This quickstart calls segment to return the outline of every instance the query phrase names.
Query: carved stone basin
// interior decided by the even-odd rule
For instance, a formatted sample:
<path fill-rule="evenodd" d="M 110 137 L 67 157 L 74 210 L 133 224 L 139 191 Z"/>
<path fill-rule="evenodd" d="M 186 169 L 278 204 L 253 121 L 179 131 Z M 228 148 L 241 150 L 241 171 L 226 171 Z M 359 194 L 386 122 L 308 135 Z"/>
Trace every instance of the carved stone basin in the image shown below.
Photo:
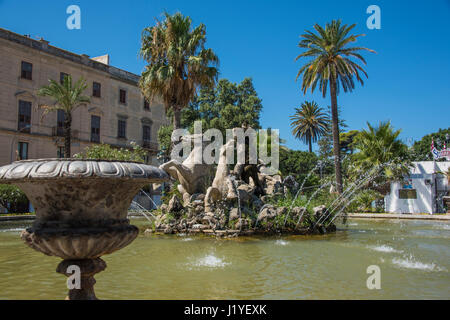
<path fill-rule="evenodd" d="M 133 162 L 69 159 L 40 159 L 18 161 L 0 168 L 0 183 L 13 184 L 21 188 L 31 202 L 36 212 L 36 219 L 32 226 L 23 232 L 21 237 L 30 247 L 47 255 L 56 256 L 66 260 L 58 267 L 58 272 L 68 275 L 66 266 L 76 264 L 81 268 L 82 278 L 81 289 L 69 290 L 69 298 L 95 299 L 93 285 L 95 281 L 92 275 L 103 270 L 107 265 L 98 257 L 116 251 L 130 244 L 138 236 L 138 228 L 130 224 L 127 218 L 127 211 L 133 198 L 145 184 L 168 181 L 169 177 L 164 171 L 153 166 Z"/>

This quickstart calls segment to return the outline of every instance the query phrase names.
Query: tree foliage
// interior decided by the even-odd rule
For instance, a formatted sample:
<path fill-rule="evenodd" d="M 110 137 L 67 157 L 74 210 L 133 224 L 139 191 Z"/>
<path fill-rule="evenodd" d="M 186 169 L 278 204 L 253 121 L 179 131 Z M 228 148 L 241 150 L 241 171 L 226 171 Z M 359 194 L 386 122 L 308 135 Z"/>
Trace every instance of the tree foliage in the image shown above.
<path fill-rule="evenodd" d="M 319 156 L 322 160 L 329 161 L 333 156 L 333 140 L 332 125 L 331 112 L 331 108 L 332 107 L 328 106 L 328 115 L 329 122 L 327 128 L 327 130 L 324 135 L 320 138 L 318 142 L 319 150 Z M 345 132 L 345 130 L 348 126 L 345 120 L 341 116 L 341 109 L 342 108 L 338 107 L 339 125 L 339 131 L 340 135 Z M 343 151 L 341 147 L 341 154 Z"/>
<path fill-rule="evenodd" d="M 446 135 L 450 135 L 450 127 L 446 129 L 439 129 L 438 132 L 433 133 L 426 135 L 420 140 L 415 142 L 412 147 L 412 157 L 414 161 L 430 161 L 434 159 L 431 153 L 431 143 L 433 138 L 435 142 L 435 146 L 439 149 L 443 147 L 443 142 L 446 141 Z M 450 146 L 450 141 L 447 141 L 447 146 Z"/>
<path fill-rule="evenodd" d="M 259 120 L 262 107 L 262 102 L 257 93 L 253 85 L 251 78 L 245 78 L 240 84 L 233 83 L 226 79 L 219 80 L 216 88 L 204 88 L 200 90 L 199 95 L 181 112 L 181 126 L 192 132 L 195 121 L 201 121 L 203 131 L 212 128 L 220 129 L 225 138 L 226 129 L 231 129 L 235 127 L 240 127 L 245 121 L 254 129 L 261 128 Z M 171 143 L 170 138 L 173 126 L 162 126 L 158 132 L 158 141 L 161 147 L 164 147 L 168 155 Z"/>
<path fill-rule="evenodd" d="M 340 135 L 340 141 L 341 153 L 344 154 L 353 154 L 355 149 L 355 140 L 359 133 L 359 131 L 357 130 L 351 130 L 347 132 L 341 132 Z"/>
<path fill-rule="evenodd" d="M 353 163 L 350 171 L 354 179 L 358 176 L 369 173 L 373 170 L 380 169 L 380 174 L 373 179 L 373 183 L 374 189 L 379 191 L 384 194 L 386 193 L 386 185 L 391 181 L 401 180 L 405 174 L 408 174 L 411 163 L 407 147 L 398 137 L 402 130 L 396 130 L 391 126 L 390 122 L 380 122 L 378 126 L 374 127 L 369 123 L 367 123 L 368 128 L 361 131 L 355 138 L 355 148 L 359 151 L 352 156 Z M 376 188 L 377 184 L 380 188 Z"/>
<path fill-rule="evenodd" d="M 245 122 L 254 129 L 261 129 L 259 121 L 262 108 L 262 102 L 255 89 L 251 78 L 245 78 L 241 83 L 237 84 L 225 79 L 220 80 L 215 88 L 206 88 L 201 90 L 199 95 L 182 114 L 182 121 L 183 127 L 192 130 L 194 121 L 201 120 L 203 129 L 215 128 L 220 130 L 224 135 L 226 129 L 231 129 L 235 127 L 240 127 Z"/>
<path fill-rule="evenodd" d="M 366 63 L 365 59 L 358 52 L 363 50 L 374 52 L 373 50 L 362 47 L 348 47 L 353 43 L 363 34 L 349 36 L 349 32 L 355 27 L 355 24 L 349 26 L 345 24 L 343 26 L 340 20 L 334 20 L 330 23 L 327 23 L 324 28 L 317 24 L 313 26 L 317 34 L 307 30 L 305 34 L 301 35 L 301 39 L 298 46 L 306 51 L 299 55 L 296 59 L 304 58 L 309 59 L 300 69 L 297 75 L 297 79 L 302 75 L 302 83 L 301 88 L 304 94 L 309 89 L 313 92 L 318 84 L 323 97 L 326 96 L 328 85 L 330 90 L 332 117 L 333 145 L 337 191 L 341 194 L 343 191 L 343 184 L 341 166 L 339 135 L 339 128 L 337 96 L 342 86 L 343 92 L 352 91 L 355 87 L 355 79 L 363 84 L 361 73 L 367 77 L 366 71 L 356 62 Z"/>
<path fill-rule="evenodd" d="M 53 100 L 53 104 L 40 104 L 39 108 L 44 109 L 43 118 L 47 113 L 59 110 L 63 110 L 65 115 L 64 122 L 65 158 L 71 158 L 71 132 L 72 114 L 77 108 L 90 102 L 90 97 L 83 95 L 84 92 L 87 87 L 86 81 L 81 77 L 74 85 L 70 75 L 65 75 L 62 83 L 49 79 L 49 85 L 41 87 L 37 92 L 38 96 L 48 97 Z"/>
<path fill-rule="evenodd" d="M 346 209 L 345 212 L 353 212 L 351 213 L 360 212 L 368 213 L 373 212 L 379 212 L 383 209 L 381 208 L 372 207 L 372 202 L 383 199 L 383 195 L 378 192 L 374 190 L 368 189 L 363 189 L 356 191 L 351 202 Z"/>
<path fill-rule="evenodd" d="M 317 154 L 303 151 L 296 151 L 285 148 L 280 148 L 280 171 L 283 177 L 291 175 L 300 183 L 305 179 L 309 172 L 315 168 L 318 161 Z M 308 187 L 314 185 L 319 185 L 319 178 L 316 171 L 314 172 L 305 183 L 304 187 Z"/>
<path fill-rule="evenodd" d="M 19 208 L 26 204 L 28 200 L 26 196 L 21 189 L 15 186 L 7 184 L 0 184 L 0 206 L 7 208 L 9 212 L 13 213 L 20 212 Z"/>
<path fill-rule="evenodd" d="M 305 101 L 300 108 L 295 108 L 295 114 L 290 117 L 292 121 L 291 124 L 293 136 L 308 144 L 309 148 L 309 152 L 312 152 L 312 143 L 317 142 L 319 138 L 326 134 L 329 129 L 329 118 L 327 113 L 323 112 L 323 108 L 322 110 L 315 101 Z"/>
<path fill-rule="evenodd" d="M 192 27 L 192 20 L 178 12 L 173 15 L 164 12 L 165 21 L 157 21 L 155 26 L 148 27 L 143 30 L 142 35 L 140 54 L 147 64 L 141 76 L 139 84 L 144 95 L 150 101 L 157 97 L 161 98 L 167 110 L 171 109 L 173 113 L 173 128 L 180 128 L 180 113 L 192 100 L 200 87 L 212 87 L 217 79 L 219 59 L 211 49 L 205 48 L 206 36 L 206 26 L 201 24 L 195 28 Z"/>
<path fill-rule="evenodd" d="M 158 141 L 162 154 L 165 158 L 169 157 L 171 149 L 172 144 L 171 141 L 171 137 L 173 130 L 173 126 L 171 125 L 162 125 L 158 130 L 157 135 Z"/>
<path fill-rule="evenodd" d="M 373 52 L 373 50 L 363 47 L 349 47 L 348 45 L 357 41 L 363 34 L 353 35 L 347 35 L 356 25 L 342 25 L 340 20 L 334 20 L 330 24 L 328 22 L 324 28 L 317 24 L 313 26 L 317 34 L 307 30 L 305 34 L 301 35 L 302 39 L 298 46 L 307 50 L 298 56 L 296 60 L 303 58 L 311 58 L 311 60 L 304 64 L 297 74 L 297 78 L 302 75 L 302 90 L 305 94 L 309 87 L 313 92 L 318 84 L 323 96 L 326 96 L 328 86 L 331 82 L 335 82 L 337 93 L 341 88 L 346 92 L 351 91 L 355 88 L 354 77 L 359 83 L 364 84 L 360 73 L 367 75 L 363 68 L 350 58 L 355 58 L 365 64 L 365 59 L 357 52 L 363 50 Z"/>

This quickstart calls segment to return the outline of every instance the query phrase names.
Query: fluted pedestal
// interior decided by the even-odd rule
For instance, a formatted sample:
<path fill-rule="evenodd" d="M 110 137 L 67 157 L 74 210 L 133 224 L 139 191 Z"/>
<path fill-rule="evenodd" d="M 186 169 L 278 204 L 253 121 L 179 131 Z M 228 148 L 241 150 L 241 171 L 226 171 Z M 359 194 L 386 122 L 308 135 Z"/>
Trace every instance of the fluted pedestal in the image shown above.
<path fill-rule="evenodd" d="M 60 262 L 56 270 L 57 272 L 69 277 L 77 276 L 70 267 L 77 266 L 80 271 L 79 288 L 75 288 L 77 284 L 75 279 L 69 279 L 73 281 L 68 282 L 69 291 L 66 300 L 98 300 L 95 294 L 94 287 L 96 280 L 94 279 L 94 275 L 106 269 L 106 262 L 100 258 L 95 259 L 71 260 L 64 260 Z"/>

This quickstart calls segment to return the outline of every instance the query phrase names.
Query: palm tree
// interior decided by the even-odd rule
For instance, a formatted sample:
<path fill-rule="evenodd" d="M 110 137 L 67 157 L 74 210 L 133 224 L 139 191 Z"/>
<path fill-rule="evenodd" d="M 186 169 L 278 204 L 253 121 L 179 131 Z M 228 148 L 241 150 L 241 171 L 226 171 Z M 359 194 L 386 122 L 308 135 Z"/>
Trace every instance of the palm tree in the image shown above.
<path fill-rule="evenodd" d="M 84 90 L 87 88 L 86 82 L 82 77 L 72 86 L 72 77 L 68 75 L 64 77 L 62 84 L 53 80 L 49 80 L 49 85 L 40 88 L 37 93 L 40 96 L 52 98 L 55 101 L 50 105 L 42 104 L 38 107 L 44 110 L 42 117 L 44 117 L 47 113 L 59 110 L 64 110 L 64 155 L 67 159 L 71 157 L 71 133 L 72 113 L 80 106 L 85 105 L 90 102 L 89 97 L 83 95 Z"/>
<path fill-rule="evenodd" d="M 191 17 L 184 17 L 180 12 L 173 15 L 165 14 L 165 21 L 157 22 L 156 26 L 148 27 L 143 30 L 140 55 L 148 64 L 142 74 L 140 81 L 140 87 L 145 97 L 150 101 L 156 97 L 162 98 L 165 108 L 173 110 L 173 128 L 178 129 L 181 125 L 181 110 L 186 107 L 193 98 L 200 87 L 213 87 L 218 77 L 218 58 L 211 49 L 205 49 L 206 35 L 206 27 L 202 24 L 192 30 Z"/>
<path fill-rule="evenodd" d="M 341 85 L 344 92 L 351 91 L 355 88 L 354 77 L 363 85 L 363 81 L 359 73 L 361 72 L 367 77 L 366 73 L 360 65 L 349 58 L 355 58 L 366 64 L 365 59 L 357 52 L 361 50 L 374 51 L 370 49 L 362 47 L 348 47 L 349 44 L 356 41 L 363 34 L 355 35 L 348 35 L 350 31 L 354 28 L 355 24 L 348 26 L 346 24 L 342 25 L 340 20 L 335 20 L 326 24 L 325 29 L 317 24 L 314 27 L 318 34 L 308 31 L 300 37 L 304 38 L 300 41 L 298 46 L 307 50 L 298 56 L 296 60 L 305 57 L 313 58 L 299 69 L 296 80 L 302 75 L 302 90 L 305 94 L 309 87 L 313 93 L 318 83 L 319 89 L 325 98 L 328 85 L 330 90 L 332 115 L 333 147 L 337 190 L 339 194 L 343 192 L 341 165 L 339 139 L 338 112 L 337 107 L 337 96 Z"/>
<path fill-rule="evenodd" d="M 309 102 L 305 101 L 300 108 L 295 108 L 296 111 L 294 115 L 290 116 L 291 120 L 292 120 L 291 124 L 293 135 L 304 142 L 309 144 L 309 152 L 312 152 L 312 143 L 317 142 L 320 137 L 326 134 L 328 128 L 329 118 L 327 113 L 323 112 L 322 113 L 323 109 L 319 107 L 317 103 L 313 101 Z"/>
<path fill-rule="evenodd" d="M 408 174 L 411 164 L 407 146 L 398 137 L 402 130 L 395 131 L 389 122 L 380 122 L 376 128 L 369 123 L 367 123 L 368 128 L 361 131 L 357 134 L 354 140 L 354 148 L 359 151 L 352 156 L 353 164 L 351 175 L 355 177 L 358 173 L 367 172 L 373 168 L 381 168 L 380 175 L 373 180 L 369 186 L 383 194 L 387 194 L 389 187 L 391 181 L 403 180 L 404 175 Z"/>

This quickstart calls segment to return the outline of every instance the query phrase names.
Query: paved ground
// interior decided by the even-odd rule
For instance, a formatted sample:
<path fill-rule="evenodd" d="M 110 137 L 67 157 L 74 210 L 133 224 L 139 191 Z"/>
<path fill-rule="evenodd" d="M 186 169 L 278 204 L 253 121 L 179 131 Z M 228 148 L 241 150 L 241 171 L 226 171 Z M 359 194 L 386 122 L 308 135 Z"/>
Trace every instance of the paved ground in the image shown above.
<path fill-rule="evenodd" d="M 450 215 L 437 214 L 435 215 L 428 215 L 406 214 L 365 214 L 367 213 L 362 214 L 358 214 L 354 213 L 356 214 L 348 214 L 349 219 L 350 218 L 372 218 L 377 219 L 375 218 L 388 219 L 410 219 L 431 220 L 437 220 L 450 221 Z"/>

